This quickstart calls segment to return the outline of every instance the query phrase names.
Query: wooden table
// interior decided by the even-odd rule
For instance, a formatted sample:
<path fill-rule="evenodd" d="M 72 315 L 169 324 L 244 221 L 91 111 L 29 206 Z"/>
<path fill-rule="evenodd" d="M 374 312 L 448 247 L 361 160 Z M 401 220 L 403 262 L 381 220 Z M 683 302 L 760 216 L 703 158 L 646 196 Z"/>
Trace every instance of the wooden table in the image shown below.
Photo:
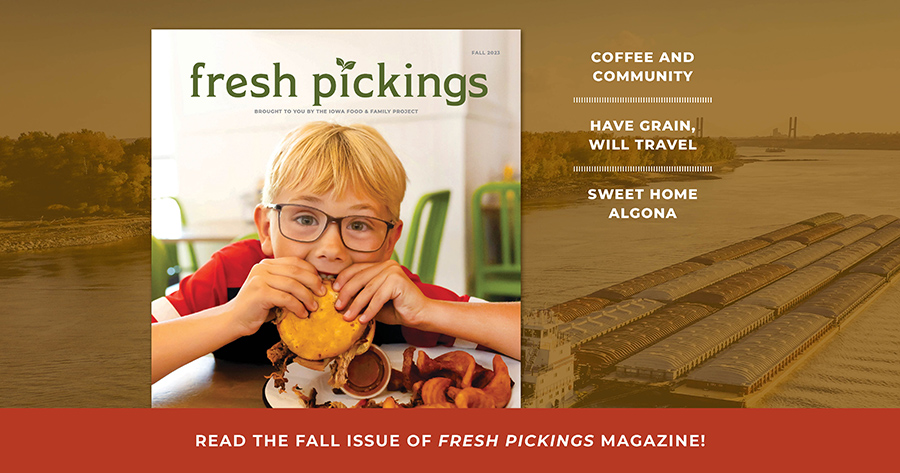
<path fill-rule="evenodd" d="M 271 374 L 275 369 L 270 365 L 264 365 L 237 363 L 215 359 L 212 354 L 208 354 L 174 371 L 151 386 L 152 399 L 151 403 L 152 407 L 174 407 L 261 408 L 265 407 L 263 400 L 263 391 L 266 380 L 265 376 Z"/>

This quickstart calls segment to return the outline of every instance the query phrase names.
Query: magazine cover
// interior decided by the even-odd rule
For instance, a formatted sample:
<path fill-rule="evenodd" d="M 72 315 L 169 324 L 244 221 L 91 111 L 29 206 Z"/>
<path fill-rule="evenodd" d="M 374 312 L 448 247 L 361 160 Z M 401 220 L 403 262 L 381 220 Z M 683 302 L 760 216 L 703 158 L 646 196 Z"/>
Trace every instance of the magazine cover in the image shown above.
<path fill-rule="evenodd" d="M 519 31 L 389 30 L 331 31 L 250 30 L 154 30 L 152 34 L 152 81 L 154 286 L 152 347 L 153 406 L 272 407 L 412 407 L 420 405 L 516 407 L 520 405 L 519 270 L 521 231 L 519 223 Z"/>

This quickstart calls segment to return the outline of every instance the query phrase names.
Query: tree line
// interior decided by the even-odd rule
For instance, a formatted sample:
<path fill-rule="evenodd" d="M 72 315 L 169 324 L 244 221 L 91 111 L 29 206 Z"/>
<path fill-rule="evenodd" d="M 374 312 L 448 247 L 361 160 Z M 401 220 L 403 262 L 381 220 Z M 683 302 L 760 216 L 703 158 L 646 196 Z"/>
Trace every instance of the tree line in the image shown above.
<path fill-rule="evenodd" d="M 623 165 L 633 166 L 652 165 L 692 165 L 725 161 L 734 159 L 736 155 L 736 147 L 727 138 L 690 137 L 697 150 L 638 150 L 634 142 L 636 137 L 628 136 L 619 136 L 615 139 L 625 139 L 630 150 L 591 150 L 590 140 L 615 138 L 612 133 L 583 132 L 523 132 L 522 143 L 522 177 L 525 182 L 531 179 L 552 179 L 563 175 L 574 166 Z"/>
<path fill-rule="evenodd" d="M 815 135 L 804 147 L 823 149 L 861 149 L 894 150 L 900 149 L 900 133 L 870 133 L 832 133 L 821 135 Z"/>
<path fill-rule="evenodd" d="M 78 132 L 61 133 L 55 136 L 45 132 L 30 132 L 21 134 L 18 138 L 0 137 L 0 212 L 0 216 L 22 218 L 93 215 L 120 215 L 131 212 L 149 212 L 151 194 L 150 139 L 120 140 L 102 133 L 84 129 Z"/>
<path fill-rule="evenodd" d="M 737 146 L 777 147 L 788 148 L 816 149 L 848 149 L 871 150 L 900 150 L 900 133 L 878 133 L 864 132 L 862 133 L 840 133 L 818 134 L 811 137 L 788 138 L 784 137 L 768 137 L 730 138 Z"/>

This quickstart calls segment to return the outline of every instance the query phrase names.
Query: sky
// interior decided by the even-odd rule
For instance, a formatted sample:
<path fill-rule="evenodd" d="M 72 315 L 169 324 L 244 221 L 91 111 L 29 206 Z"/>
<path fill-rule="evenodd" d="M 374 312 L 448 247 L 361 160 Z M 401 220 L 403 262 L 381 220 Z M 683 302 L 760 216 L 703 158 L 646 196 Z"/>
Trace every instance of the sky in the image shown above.
<path fill-rule="evenodd" d="M 706 136 L 768 136 L 775 127 L 786 134 L 789 116 L 798 116 L 800 135 L 840 132 L 900 132 L 900 94 L 896 86 L 900 70 L 900 3 L 891 1 L 847 2 L 821 1 L 715 2 L 682 1 L 614 2 L 551 2 L 536 1 L 500 2 L 460 0 L 446 3 L 345 1 L 326 2 L 272 1 L 263 3 L 158 1 L 143 5 L 97 0 L 78 2 L 18 2 L 5 6 L 0 21 L 0 136 L 15 136 L 28 131 L 64 132 L 87 128 L 125 139 L 150 135 L 150 28 L 516 28 L 522 30 L 522 129 L 526 131 L 572 131 L 589 129 L 591 119 L 691 119 L 703 116 Z M 693 70 L 690 83 L 595 83 L 593 71 L 639 69 L 643 66 L 594 64 L 590 58 L 594 51 L 675 51 L 690 51 L 696 56 L 692 64 L 648 65 L 648 69 Z M 710 96 L 714 103 L 699 105 L 622 105 L 572 104 L 573 96 Z"/>

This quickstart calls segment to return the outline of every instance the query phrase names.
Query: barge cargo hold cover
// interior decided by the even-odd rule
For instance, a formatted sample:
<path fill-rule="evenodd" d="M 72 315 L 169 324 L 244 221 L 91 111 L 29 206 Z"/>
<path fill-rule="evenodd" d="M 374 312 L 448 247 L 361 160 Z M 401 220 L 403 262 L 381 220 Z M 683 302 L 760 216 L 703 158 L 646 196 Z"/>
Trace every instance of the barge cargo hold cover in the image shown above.
<path fill-rule="evenodd" d="M 716 263 L 703 269 L 698 270 L 638 293 L 635 297 L 651 299 L 666 302 L 671 302 L 704 287 L 751 268 L 749 264 L 733 260 L 729 260 Z"/>
<path fill-rule="evenodd" d="M 802 268 L 842 248 L 840 244 L 833 242 L 823 241 L 809 246 L 803 249 L 781 258 L 773 262 L 775 264 L 780 264 L 795 270 Z"/>
<path fill-rule="evenodd" d="M 615 375 L 624 378 L 636 378 L 651 381 L 673 381 L 756 328 L 774 319 L 774 311 L 760 306 L 740 304 L 720 310 L 617 364 Z"/>
<path fill-rule="evenodd" d="M 768 381 L 828 331 L 832 319 L 814 314 L 791 312 L 766 325 L 727 349 L 699 368 L 688 374 L 686 385 L 690 387 L 735 393 L 741 395 L 746 395 L 756 390 Z"/>
<path fill-rule="evenodd" d="M 771 243 L 777 242 L 783 240 L 788 237 L 809 229 L 809 225 L 798 223 L 781 228 L 756 237 L 756 239 L 767 241 Z"/>
<path fill-rule="evenodd" d="M 760 249 L 770 244 L 768 241 L 757 239 L 752 239 L 733 244 L 693 258 L 687 261 L 695 262 L 707 265 L 711 265 L 722 261 L 736 258 Z"/>
<path fill-rule="evenodd" d="M 868 227 L 852 227 L 826 239 L 822 242 L 831 242 L 836 243 L 842 246 L 847 246 L 875 232 L 875 229 Z"/>
<path fill-rule="evenodd" d="M 796 308 L 794 312 L 811 313 L 824 316 L 839 322 L 851 311 L 884 283 L 884 278 L 875 274 L 865 273 L 853 273 L 840 278 Z"/>
<path fill-rule="evenodd" d="M 858 225 L 872 228 L 876 230 L 888 225 L 898 220 L 896 216 L 890 215 L 879 215 L 868 220 Z"/>
<path fill-rule="evenodd" d="M 854 215 L 847 216 L 833 222 L 832 223 L 839 225 L 846 229 L 852 227 L 869 220 L 868 216 L 861 214 L 852 214 Z"/>
<path fill-rule="evenodd" d="M 834 212 L 827 212 L 829 213 L 824 213 L 800 222 L 799 223 L 815 227 L 836 221 L 844 217 L 842 214 Z"/>
<path fill-rule="evenodd" d="M 827 267 L 835 270 L 840 273 L 844 272 L 867 257 L 879 250 L 879 246 L 873 243 L 864 241 L 859 241 L 837 251 L 811 264 L 810 266 L 816 266 Z"/>
<path fill-rule="evenodd" d="M 714 307 L 721 308 L 777 280 L 793 271 L 786 266 L 774 264 L 765 264 L 748 270 L 730 277 L 694 292 L 682 298 L 681 302 L 692 302 L 704 304 Z"/>
<path fill-rule="evenodd" d="M 664 303 L 648 299 L 628 299 L 597 311 L 591 314 L 569 322 L 560 324 L 558 330 L 560 335 L 565 336 L 574 348 L 575 347 L 608 333 L 646 316 L 663 307 Z"/>
<path fill-rule="evenodd" d="M 826 238 L 845 229 L 841 224 L 830 223 L 815 227 L 787 238 L 786 240 L 798 241 L 806 246 Z"/>
<path fill-rule="evenodd" d="M 755 267 L 764 264 L 770 263 L 778 259 L 805 248 L 805 245 L 795 241 L 781 241 L 735 259 Z"/>
<path fill-rule="evenodd" d="M 886 246 L 898 238 L 900 238 L 900 222 L 896 222 L 886 226 L 872 234 L 859 241 L 876 243 L 881 247 Z"/>
<path fill-rule="evenodd" d="M 608 287 L 595 292 L 590 295 L 592 297 L 609 299 L 615 301 L 621 301 L 638 293 L 647 289 L 672 280 L 708 266 L 694 262 L 682 262 L 637 277 Z"/>
<path fill-rule="evenodd" d="M 850 270 L 851 273 L 856 272 L 865 272 L 875 274 L 887 278 L 892 277 L 900 268 L 900 241 L 896 241 L 890 245 L 886 246 L 883 250 L 856 267 Z"/>
<path fill-rule="evenodd" d="M 774 310 L 776 316 L 780 316 L 817 291 L 833 280 L 839 274 L 835 269 L 819 266 L 811 266 L 799 270 L 770 285 L 765 287 L 743 299 L 741 303 L 759 305 Z"/>
<path fill-rule="evenodd" d="M 579 346 L 575 352 L 576 364 L 589 364 L 596 370 L 605 370 L 618 362 L 677 331 L 706 316 L 713 311 L 706 305 L 687 303 L 680 303 L 670 305 L 621 328 Z"/>
<path fill-rule="evenodd" d="M 596 311 L 608 305 L 611 301 L 607 299 L 586 296 L 565 302 L 549 308 L 548 310 L 556 316 L 560 321 L 567 322 L 579 318 Z"/>

